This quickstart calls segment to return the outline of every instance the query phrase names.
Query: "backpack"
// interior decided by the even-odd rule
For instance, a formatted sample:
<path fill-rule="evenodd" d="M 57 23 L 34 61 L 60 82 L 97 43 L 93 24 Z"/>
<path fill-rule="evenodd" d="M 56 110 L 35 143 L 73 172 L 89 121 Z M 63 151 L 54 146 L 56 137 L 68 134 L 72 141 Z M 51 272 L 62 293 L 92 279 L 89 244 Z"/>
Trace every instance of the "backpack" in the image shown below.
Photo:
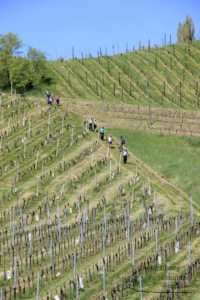
<path fill-rule="evenodd" d="M 125 144 L 125 139 L 122 139 L 122 144 Z"/>

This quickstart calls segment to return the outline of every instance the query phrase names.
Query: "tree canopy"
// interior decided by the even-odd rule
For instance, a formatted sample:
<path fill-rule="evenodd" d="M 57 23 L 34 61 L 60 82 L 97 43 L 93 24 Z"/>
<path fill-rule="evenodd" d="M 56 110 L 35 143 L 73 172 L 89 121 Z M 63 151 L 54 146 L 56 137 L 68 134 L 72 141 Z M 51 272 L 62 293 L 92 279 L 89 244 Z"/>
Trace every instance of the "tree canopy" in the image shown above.
<path fill-rule="evenodd" d="M 17 34 L 9 33 L 4 35 L 0 34 L 0 87 L 6 87 L 11 81 L 18 87 L 23 87 L 29 85 L 32 87 L 39 89 L 41 83 L 46 77 L 46 64 L 45 66 L 46 57 L 45 53 L 38 50 L 34 48 L 29 46 L 27 52 L 27 56 L 21 56 L 22 52 L 21 53 L 20 49 L 23 45 L 22 41 L 18 38 Z"/>
<path fill-rule="evenodd" d="M 30 47 L 28 47 L 28 50 L 27 57 L 29 61 L 29 66 L 28 70 L 29 74 L 29 80 L 32 86 L 35 87 L 39 88 L 41 83 L 45 78 L 45 65 L 46 57 L 45 53 L 38 50 L 34 48 Z"/>
<path fill-rule="evenodd" d="M 10 80 L 10 72 L 9 72 L 11 61 L 14 55 L 18 55 L 20 53 L 19 50 L 23 45 L 21 40 L 19 40 L 17 35 L 10 32 L 9 33 L 4 35 L 0 34 L 0 66 L 1 82 L 3 85 L 7 84 Z"/>
<path fill-rule="evenodd" d="M 185 41 L 187 40 L 191 41 L 194 40 L 194 31 L 195 33 L 194 24 L 192 18 L 188 17 L 190 16 L 188 15 L 187 14 L 185 22 L 182 24 L 179 22 L 177 30 L 177 42 Z"/>

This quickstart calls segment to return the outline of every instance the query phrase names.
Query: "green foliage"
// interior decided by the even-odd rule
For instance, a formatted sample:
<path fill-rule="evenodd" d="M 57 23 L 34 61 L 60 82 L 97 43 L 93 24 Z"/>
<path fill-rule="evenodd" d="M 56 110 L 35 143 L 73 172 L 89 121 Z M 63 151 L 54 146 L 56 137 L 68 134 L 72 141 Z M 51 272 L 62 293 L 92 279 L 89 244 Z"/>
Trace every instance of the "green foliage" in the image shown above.
<path fill-rule="evenodd" d="M 191 17 L 190 19 L 188 15 L 187 14 L 185 22 L 183 23 L 182 30 L 182 37 L 183 41 L 187 40 L 191 40 L 190 41 L 194 39 L 194 32 L 195 32 L 194 28 L 194 24 Z"/>
<path fill-rule="evenodd" d="M 23 46 L 22 41 L 17 38 L 19 37 L 11 32 L 5 35 L 0 35 L 0 80 L 0 84 L 3 88 L 11 82 L 17 87 L 23 87 L 29 85 L 32 87 L 39 89 L 43 80 L 47 78 L 46 73 L 46 67 L 45 60 L 46 62 L 46 57 L 45 53 L 38 50 L 29 46 L 28 49 L 27 57 L 21 57 L 20 54 L 19 49 Z"/>
<path fill-rule="evenodd" d="M 15 58 L 14 56 L 11 60 L 10 63 L 9 71 L 10 79 L 13 83 L 14 84 L 16 84 L 16 87 L 23 87 L 27 85 L 28 83 L 28 79 L 27 72 L 29 65 L 29 63 L 27 59 L 19 56 L 20 57 Z"/>
<path fill-rule="evenodd" d="M 192 18 L 189 18 L 189 14 L 188 16 L 187 14 L 185 22 L 182 25 L 179 21 L 177 32 L 177 42 L 185 41 L 187 40 L 191 41 L 194 40 L 194 31 L 195 33 L 194 24 Z"/>
<path fill-rule="evenodd" d="M 179 21 L 177 32 L 177 42 L 181 42 L 182 40 L 182 25 Z"/>
<path fill-rule="evenodd" d="M 9 70 L 12 58 L 16 55 L 20 54 L 19 49 L 23 46 L 22 41 L 18 38 L 17 34 L 14 34 L 10 32 L 9 33 L 4 35 L 0 34 L 0 75 L 1 73 L 0 80 L 0 85 L 3 86 L 4 86 L 10 82 L 10 75 Z"/>
<path fill-rule="evenodd" d="M 3 54 L 0 50 L 0 87 L 3 87 L 7 85 L 9 81 L 9 74 L 7 66 L 7 61 L 8 60 L 4 59 L 4 55 Z"/>
<path fill-rule="evenodd" d="M 10 32 L 9 33 L 4 35 L 0 34 L 0 49 L 3 54 L 4 55 L 8 58 L 12 58 L 11 57 L 16 54 L 20 54 L 19 49 L 23 46 L 22 41 L 18 38 L 17 34 L 14 34 Z"/>
<path fill-rule="evenodd" d="M 45 53 L 38 50 L 36 48 L 28 47 L 28 51 L 27 56 L 29 63 L 28 74 L 29 78 L 28 79 L 31 84 L 34 88 L 40 88 L 41 83 L 46 77 L 45 73 L 46 69 L 45 60 L 46 62 L 46 57 Z"/>

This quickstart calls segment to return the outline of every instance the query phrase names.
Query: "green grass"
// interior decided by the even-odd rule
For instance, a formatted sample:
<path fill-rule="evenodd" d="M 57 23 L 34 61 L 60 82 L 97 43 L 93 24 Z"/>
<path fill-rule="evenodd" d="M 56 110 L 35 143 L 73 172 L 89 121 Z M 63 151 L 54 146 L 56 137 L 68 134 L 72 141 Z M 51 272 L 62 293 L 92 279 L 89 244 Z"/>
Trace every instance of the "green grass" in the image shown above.
<path fill-rule="evenodd" d="M 153 106 L 161 105 L 166 108 L 174 108 L 180 106 L 180 81 L 181 83 L 181 107 L 187 109 L 191 106 L 193 110 L 197 108 L 196 83 L 198 80 L 198 65 L 200 54 L 198 49 L 199 41 L 195 41 L 191 47 L 191 52 L 185 51 L 185 48 L 188 48 L 188 43 L 183 43 L 174 46 L 175 56 L 173 50 L 173 46 L 168 46 L 160 48 L 152 48 L 150 52 L 146 49 L 133 53 L 134 52 L 120 54 L 113 57 L 106 57 L 94 58 L 70 60 L 66 63 L 55 62 L 54 65 L 59 73 L 60 67 L 65 66 L 67 72 L 71 74 L 71 82 L 77 77 L 77 85 L 80 89 L 80 93 L 87 99 L 91 93 L 86 84 L 86 72 L 94 94 L 95 99 L 99 101 L 100 92 L 96 94 L 96 80 L 100 91 L 100 85 L 103 85 L 103 91 L 105 99 L 113 102 L 112 97 L 116 101 L 122 100 L 122 87 L 123 89 L 123 101 L 129 104 L 134 104 L 147 105 L 146 76 L 147 72 L 149 84 L 149 94 Z M 116 94 L 114 94 L 114 82 Z"/>
<path fill-rule="evenodd" d="M 200 174 L 199 170 L 200 166 L 199 162 L 200 148 L 200 140 L 197 138 L 192 138 L 160 135 L 134 132 L 121 129 L 113 129 L 115 128 L 109 130 L 118 140 L 122 134 L 126 142 L 125 146 L 127 147 L 128 151 L 132 152 L 134 155 L 162 175 L 167 179 L 175 183 L 185 191 L 188 195 L 193 197 L 196 202 L 200 204 L 199 194 L 200 190 Z"/>

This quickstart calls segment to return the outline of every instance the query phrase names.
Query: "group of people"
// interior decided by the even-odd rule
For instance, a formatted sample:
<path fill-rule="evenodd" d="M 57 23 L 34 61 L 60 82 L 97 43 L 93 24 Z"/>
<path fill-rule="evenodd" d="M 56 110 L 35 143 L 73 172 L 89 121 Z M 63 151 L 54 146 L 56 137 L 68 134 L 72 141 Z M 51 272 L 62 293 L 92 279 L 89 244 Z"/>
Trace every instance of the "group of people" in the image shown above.
<path fill-rule="evenodd" d="M 124 148 L 123 150 L 123 146 L 125 143 L 125 141 L 123 137 L 121 135 L 119 143 L 119 149 L 121 149 L 123 157 L 123 161 L 125 165 L 127 162 L 128 153 L 127 148 Z M 94 126 L 94 130 L 95 132 L 99 130 L 97 130 L 97 124 L 98 126 L 96 119 L 93 121 L 93 118 L 91 118 L 88 120 L 89 130 L 93 131 L 93 124 Z M 111 134 L 107 137 L 109 148 L 113 147 L 112 146 L 113 139 L 111 135 Z M 100 130 L 101 139 L 103 142 L 104 138 L 104 133 L 106 132 L 104 126 L 102 126 Z M 87 119 L 85 115 L 84 117 L 84 125 L 85 127 L 87 123 Z"/>
<path fill-rule="evenodd" d="M 93 130 L 93 124 L 94 126 L 94 131 L 98 130 L 97 129 L 97 123 L 96 118 L 93 122 L 93 118 L 91 118 L 88 120 L 89 130 L 93 131 L 91 130 Z M 86 117 L 85 115 L 84 120 L 84 126 L 86 126 L 86 121 L 87 123 Z"/>
<path fill-rule="evenodd" d="M 122 152 L 124 165 L 125 163 L 126 165 L 127 161 L 128 152 L 126 148 L 123 149 L 123 145 L 125 144 L 125 141 L 121 135 L 121 137 L 119 143 L 120 148 Z M 93 122 L 93 118 L 92 117 L 88 120 L 89 130 L 92 131 L 94 126 L 94 132 L 98 131 L 97 128 L 98 126 L 96 118 Z M 50 94 L 49 88 L 45 93 L 47 104 L 53 105 L 52 104 L 54 101 L 54 93 Z M 107 137 L 109 148 L 113 147 L 112 146 L 113 139 L 111 135 L 111 134 Z M 104 126 L 102 126 L 100 130 L 101 139 L 103 142 L 104 138 L 104 133 L 106 132 Z M 59 95 L 56 95 L 56 101 L 57 105 L 59 105 L 60 99 Z M 87 122 L 86 116 L 84 116 L 84 126 L 86 126 Z"/>
<path fill-rule="evenodd" d="M 52 105 L 52 104 L 54 101 L 54 94 L 52 93 L 51 95 L 49 90 L 48 89 L 45 94 L 47 103 L 48 104 Z M 60 98 L 59 95 L 56 95 L 56 100 L 57 106 L 58 106 L 60 102 Z"/>

